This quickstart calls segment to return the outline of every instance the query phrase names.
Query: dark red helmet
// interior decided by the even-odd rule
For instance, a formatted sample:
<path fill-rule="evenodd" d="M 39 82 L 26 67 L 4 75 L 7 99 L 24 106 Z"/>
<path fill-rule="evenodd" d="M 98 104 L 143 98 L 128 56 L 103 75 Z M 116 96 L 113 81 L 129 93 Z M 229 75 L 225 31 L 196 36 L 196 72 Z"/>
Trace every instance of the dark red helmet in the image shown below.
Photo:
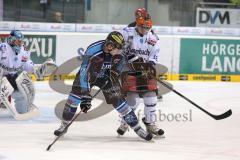
<path fill-rule="evenodd" d="M 145 15 L 140 19 L 136 21 L 136 25 L 144 28 L 148 29 L 148 30 L 152 28 L 152 24 L 153 24 L 151 17 L 147 12 L 146 15 Z"/>
<path fill-rule="evenodd" d="M 136 20 L 142 17 L 145 17 L 146 13 L 147 15 L 147 10 L 144 8 L 138 8 L 135 12 L 135 16 Z"/>

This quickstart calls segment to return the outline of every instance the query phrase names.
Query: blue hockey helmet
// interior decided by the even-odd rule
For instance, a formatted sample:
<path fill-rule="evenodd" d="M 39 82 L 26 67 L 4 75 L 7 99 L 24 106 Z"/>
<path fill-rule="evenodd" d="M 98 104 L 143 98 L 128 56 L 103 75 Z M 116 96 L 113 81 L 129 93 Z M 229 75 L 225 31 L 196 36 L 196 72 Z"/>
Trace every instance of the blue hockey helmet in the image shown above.
<path fill-rule="evenodd" d="M 9 37 L 7 38 L 7 42 L 15 51 L 15 52 L 19 53 L 20 50 L 23 43 L 23 39 L 24 37 L 22 33 L 20 32 L 22 31 L 16 30 L 12 30 L 10 33 Z"/>

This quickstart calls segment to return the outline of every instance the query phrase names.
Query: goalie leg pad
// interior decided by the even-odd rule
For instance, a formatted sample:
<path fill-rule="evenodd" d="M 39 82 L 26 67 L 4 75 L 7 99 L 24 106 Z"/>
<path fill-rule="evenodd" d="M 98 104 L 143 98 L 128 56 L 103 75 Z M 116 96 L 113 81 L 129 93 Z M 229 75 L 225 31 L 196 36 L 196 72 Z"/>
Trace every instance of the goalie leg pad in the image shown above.
<path fill-rule="evenodd" d="M 0 104 L 6 108 L 8 109 L 12 116 L 13 115 L 15 117 L 17 117 L 18 114 L 15 107 L 11 105 L 9 101 L 8 100 L 8 99 L 3 92 L 0 91 Z"/>
<path fill-rule="evenodd" d="M 17 86 L 19 91 L 22 95 L 26 101 L 28 106 L 30 106 L 34 103 L 33 102 L 35 95 L 35 89 L 31 79 L 28 75 L 27 72 L 24 71 L 17 77 L 16 82 Z"/>
<path fill-rule="evenodd" d="M 31 107 L 27 107 L 32 109 L 30 110 L 32 111 L 25 113 L 27 109 L 26 110 L 26 106 L 29 106 L 22 103 L 21 102 L 21 101 L 25 99 L 18 96 L 17 98 L 15 97 L 18 100 L 16 101 L 15 99 L 15 102 L 17 106 L 15 106 L 12 105 L 7 97 L 11 97 L 9 96 L 13 94 L 17 95 L 14 92 L 14 90 L 12 86 L 7 79 L 8 78 L 3 77 L 1 81 L 0 82 L 1 86 L 0 87 L 1 88 L 0 93 L 0 104 L 9 110 L 9 111 L 13 117 L 17 120 L 25 120 L 30 119 L 34 117 L 36 117 L 40 114 L 38 108 L 32 104 L 31 103 Z M 20 105 L 24 108 L 18 107 L 18 105 Z M 25 114 L 20 114 L 17 112 L 23 113 Z M 17 91 L 15 91 L 15 92 L 19 92 Z M 20 99 L 20 102 L 19 101 Z"/>
<path fill-rule="evenodd" d="M 14 100 L 16 109 L 19 114 L 27 113 L 30 109 L 30 106 L 27 102 L 23 94 L 17 91 L 15 91 L 12 95 L 12 96 Z"/>
<path fill-rule="evenodd" d="M 7 78 L 5 77 L 3 77 L 1 81 L 1 83 L 0 90 L 4 93 L 6 97 L 8 97 L 13 93 L 14 89 L 10 83 L 9 82 Z"/>
<path fill-rule="evenodd" d="M 40 113 L 39 112 L 37 107 L 32 104 L 32 108 L 34 108 L 29 112 L 23 114 L 19 114 L 16 109 L 14 105 L 13 107 L 12 105 L 8 100 L 4 93 L 0 91 L 0 102 L 3 106 L 7 108 L 13 117 L 17 120 L 26 120 L 39 116 Z"/>

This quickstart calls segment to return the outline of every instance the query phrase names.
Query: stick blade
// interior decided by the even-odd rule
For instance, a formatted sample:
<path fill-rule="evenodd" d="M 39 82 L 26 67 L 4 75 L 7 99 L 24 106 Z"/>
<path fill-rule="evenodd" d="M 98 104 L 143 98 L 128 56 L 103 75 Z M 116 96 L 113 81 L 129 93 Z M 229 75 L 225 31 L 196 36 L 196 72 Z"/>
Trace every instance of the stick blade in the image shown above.
<path fill-rule="evenodd" d="M 231 109 L 229 110 L 224 113 L 220 115 L 217 115 L 213 116 L 214 119 L 219 120 L 224 119 L 232 115 L 232 110 Z"/>
<path fill-rule="evenodd" d="M 47 151 L 49 151 L 51 147 L 51 145 L 49 145 L 46 150 Z"/>

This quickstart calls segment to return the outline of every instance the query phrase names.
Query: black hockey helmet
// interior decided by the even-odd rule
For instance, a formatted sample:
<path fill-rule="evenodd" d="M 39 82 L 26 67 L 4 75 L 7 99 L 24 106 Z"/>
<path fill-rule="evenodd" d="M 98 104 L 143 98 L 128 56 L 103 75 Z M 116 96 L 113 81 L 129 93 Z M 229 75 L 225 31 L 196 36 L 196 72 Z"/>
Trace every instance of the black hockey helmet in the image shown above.
<path fill-rule="evenodd" d="M 109 33 L 106 39 L 105 45 L 106 43 L 106 45 L 110 44 L 114 46 L 114 47 L 118 49 L 122 49 L 125 44 L 124 38 L 123 37 L 121 33 L 116 31 L 112 31 L 114 32 Z"/>

